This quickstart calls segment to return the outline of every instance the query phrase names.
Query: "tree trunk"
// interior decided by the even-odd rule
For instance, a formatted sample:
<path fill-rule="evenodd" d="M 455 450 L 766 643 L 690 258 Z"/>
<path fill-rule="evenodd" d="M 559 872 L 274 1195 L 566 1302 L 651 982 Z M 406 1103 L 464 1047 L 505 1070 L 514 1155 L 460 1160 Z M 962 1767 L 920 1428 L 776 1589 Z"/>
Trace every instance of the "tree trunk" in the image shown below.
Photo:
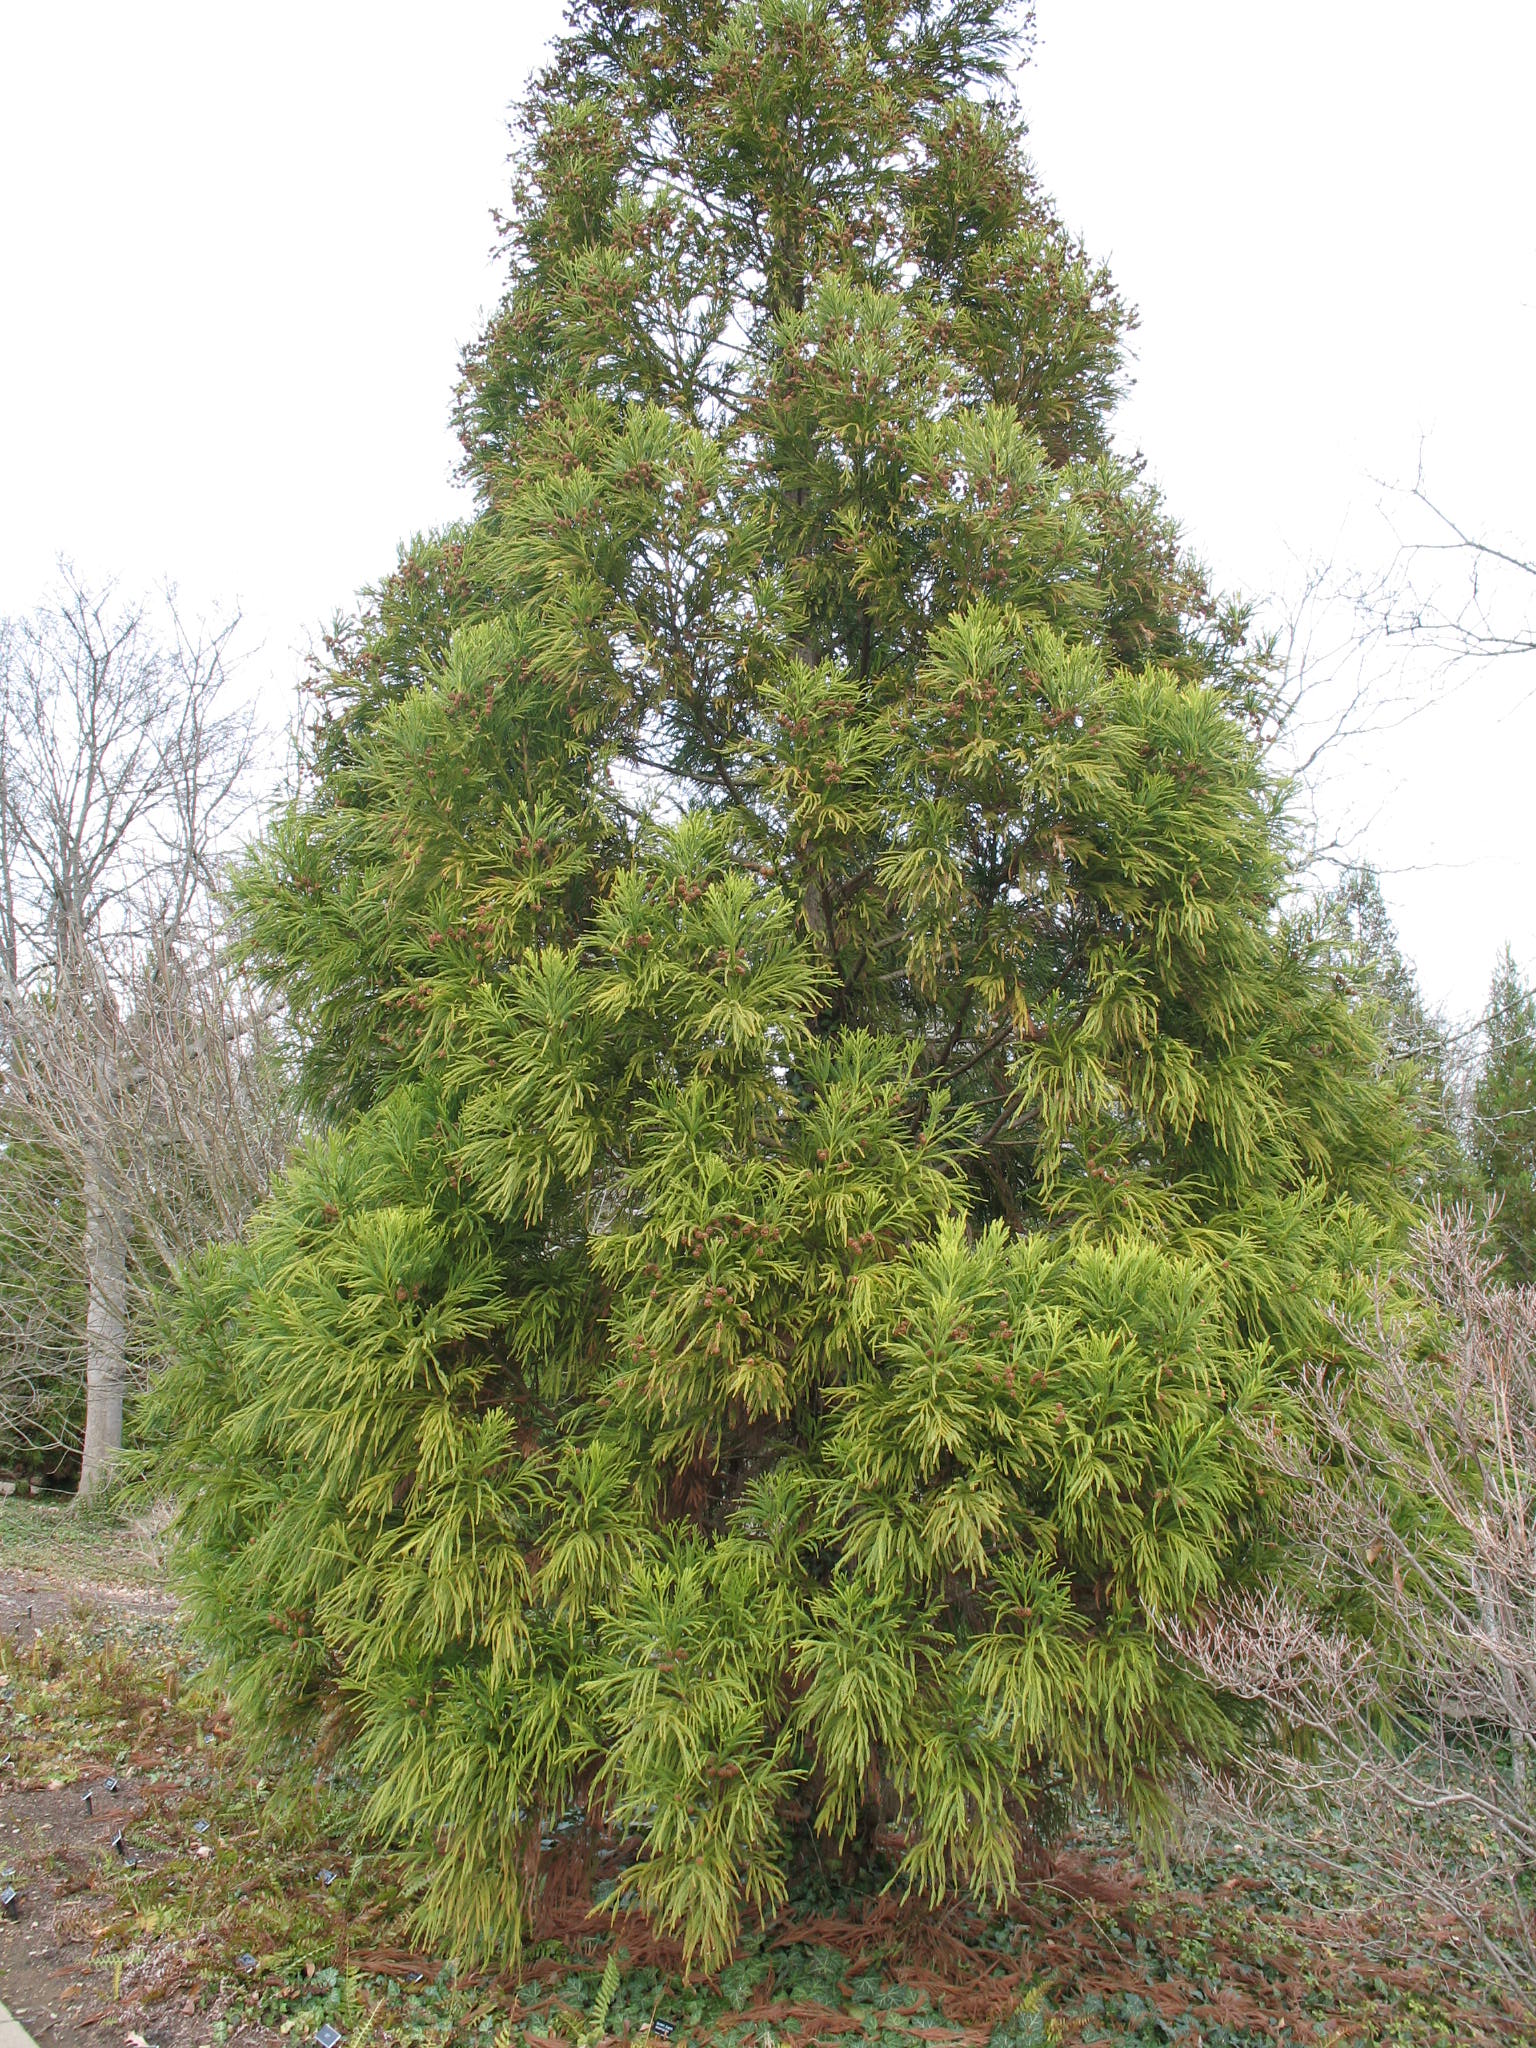
<path fill-rule="evenodd" d="M 88 1154 L 84 1178 L 85 1229 L 84 1248 L 87 1283 L 87 1409 L 78 1496 L 84 1500 L 108 1478 L 122 1445 L 126 1357 L 127 1235 L 123 1210 L 109 1162 Z"/>

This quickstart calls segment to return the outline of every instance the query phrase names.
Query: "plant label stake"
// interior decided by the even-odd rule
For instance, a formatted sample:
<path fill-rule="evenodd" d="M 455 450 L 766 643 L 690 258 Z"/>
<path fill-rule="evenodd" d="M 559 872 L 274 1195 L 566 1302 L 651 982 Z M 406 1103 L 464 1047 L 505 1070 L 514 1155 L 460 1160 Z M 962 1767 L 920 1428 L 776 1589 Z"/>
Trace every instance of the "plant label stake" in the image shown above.
<path fill-rule="evenodd" d="M 322 1886 L 328 1888 L 335 1882 L 336 1872 L 331 1869 L 322 1869 L 318 1874 Z"/>
<path fill-rule="evenodd" d="M 127 1857 L 127 1849 L 123 1832 L 120 1828 L 114 1835 L 110 1845 L 113 1851 L 121 1858 L 126 1861 Z"/>
<path fill-rule="evenodd" d="M 19 1920 L 19 1895 L 14 1887 L 8 1885 L 0 1894 L 0 1908 L 8 1919 L 14 1921 Z"/>
<path fill-rule="evenodd" d="M 249 1973 L 255 1970 L 257 1966 L 257 1958 L 249 1952 L 244 1952 L 237 1959 L 237 1966 L 242 1972 Z"/>
<path fill-rule="evenodd" d="M 82 1801 L 87 1817 L 93 1817 L 93 1793 L 88 1789 L 82 1796 Z"/>
<path fill-rule="evenodd" d="M 210 1823 L 205 1819 L 200 1819 L 193 1824 L 193 1832 L 200 1836 L 205 1835 L 209 1832 Z"/>
<path fill-rule="evenodd" d="M 108 1775 L 103 1782 L 103 1789 L 107 1794 L 115 1793 L 119 1788 L 119 1781 L 115 1775 Z"/>
<path fill-rule="evenodd" d="M 338 2048 L 344 2037 L 341 2031 L 327 2021 L 317 2029 L 314 2040 L 318 2048 Z"/>

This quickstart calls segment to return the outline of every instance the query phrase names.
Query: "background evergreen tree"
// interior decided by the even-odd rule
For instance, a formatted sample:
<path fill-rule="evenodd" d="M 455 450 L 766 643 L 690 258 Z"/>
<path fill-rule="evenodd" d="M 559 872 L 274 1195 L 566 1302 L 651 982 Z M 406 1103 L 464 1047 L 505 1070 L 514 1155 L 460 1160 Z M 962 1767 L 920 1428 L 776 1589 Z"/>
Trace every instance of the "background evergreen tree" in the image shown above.
<path fill-rule="evenodd" d="M 182 1558 L 193 1613 L 251 1715 L 345 1730 L 376 1785 L 375 1817 L 419 1848 L 423 1930 L 462 1953 L 514 1947 L 546 1870 L 603 1831 L 626 1844 L 627 1888 L 705 1960 L 727 1950 L 744 1907 L 773 1908 L 807 1828 L 926 1891 L 1007 1889 L 1023 1846 L 1075 1786 L 1152 1815 L 1182 1758 L 1226 1746 L 1222 1701 L 1159 1648 L 1154 1622 L 1259 1574 L 1284 1525 L 1252 1424 L 1284 1418 L 1288 1377 L 1337 1343 L 1327 1312 L 1395 1234 L 1420 1167 L 1409 1089 L 1314 939 L 1281 921 L 1287 838 L 1255 738 L 1264 685 L 1153 495 L 1107 441 L 1127 314 L 1036 188 L 1001 72 L 1010 47 L 994 0 L 585 0 L 525 106 L 505 301 L 466 361 L 459 417 L 480 511 L 466 530 L 417 542 L 334 645 L 306 792 L 276 825 L 243 884 L 251 948 L 302 1032 L 310 1107 L 329 1122 L 238 1246 L 208 1258 L 186 1293 L 182 1358 L 161 1391 L 186 1501 Z"/>
<path fill-rule="evenodd" d="M 1465 1034 L 1454 1032 L 1442 1013 L 1426 1004 L 1414 967 L 1404 954 L 1375 870 L 1367 864 L 1347 871 L 1306 910 L 1299 930 L 1331 965 L 1337 984 L 1361 1010 L 1379 1042 L 1380 1072 L 1394 1076 L 1424 1139 L 1420 1198 L 1476 1205 L 1484 1196 L 1482 1173 L 1470 1149 L 1467 1131 L 1471 1064 Z"/>
<path fill-rule="evenodd" d="M 1472 1100 L 1472 1147 L 1489 1192 L 1498 1202 L 1491 1232 L 1502 1256 L 1500 1278 L 1523 1285 L 1536 1279 L 1536 994 L 1524 981 L 1507 946 L 1497 965 L 1482 1022 L 1483 1044 Z"/>

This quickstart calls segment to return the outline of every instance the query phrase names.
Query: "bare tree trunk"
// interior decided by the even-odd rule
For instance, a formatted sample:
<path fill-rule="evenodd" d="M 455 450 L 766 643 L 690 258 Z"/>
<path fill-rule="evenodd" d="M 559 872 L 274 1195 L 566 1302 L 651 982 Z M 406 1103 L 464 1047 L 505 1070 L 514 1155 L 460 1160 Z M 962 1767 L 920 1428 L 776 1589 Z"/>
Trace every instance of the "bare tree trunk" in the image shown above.
<path fill-rule="evenodd" d="M 85 1227 L 84 1248 L 88 1295 L 87 1320 L 87 1410 L 78 1497 L 85 1499 L 109 1476 L 122 1446 L 124 1393 L 126 1380 L 127 1234 L 123 1208 L 109 1163 L 93 1147 L 87 1152 L 84 1182 Z"/>

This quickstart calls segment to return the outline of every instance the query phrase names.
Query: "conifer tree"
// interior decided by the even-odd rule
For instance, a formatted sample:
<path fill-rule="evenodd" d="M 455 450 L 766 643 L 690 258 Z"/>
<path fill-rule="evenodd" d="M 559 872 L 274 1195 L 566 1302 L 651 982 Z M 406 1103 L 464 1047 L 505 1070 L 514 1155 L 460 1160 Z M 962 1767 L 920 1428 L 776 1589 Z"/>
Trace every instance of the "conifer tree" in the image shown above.
<path fill-rule="evenodd" d="M 1500 1278 L 1523 1285 L 1536 1279 L 1536 995 L 1524 981 L 1508 946 L 1497 964 L 1482 1022 L 1483 1043 L 1473 1095 L 1473 1150 L 1488 1190 L 1497 1203 L 1491 1232 L 1502 1257 Z"/>
<path fill-rule="evenodd" d="M 296 1020 L 311 1111 L 326 1122 L 240 1244 L 206 1259 L 185 1293 L 182 1356 L 160 1396 L 185 1500 L 181 1554 L 193 1615 L 253 1717 L 344 1732 L 376 1788 L 373 1814 L 419 1853 L 423 1930 L 461 1954 L 511 1951 L 552 1863 L 621 1840 L 632 1895 L 706 1963 L 727 1952 L 745 1911 L 774 1909 L 808 1833 L 924 1892 L 1006 1892 L 1024 1847 L 1076 1787 L 1153 1816 L 1180 1761 L 1227 1746 L 1223 1702 L 1161 1649 L 1153 1623 L 1263 1573 L 1284 1526 L 1258 1445 L 1299 1365 L 1338 1344 L 1327 1312 L 1398 1230 L 1416 1165 L 1413 1125 L 1369 1025 L 1277 906 L 1288 881 L 1283 806 L 1256 741 L 1264 684 L 1152 492 L 1108 442 L 1128 315 L 1035 185 L 1003 74 L 1010 47 L 996 0 L 582 0 L 524 108 L 505 300 L 466 360 L 458 413 L 479 512 L 465 529 L 415 542 L 333 650 L 305 792 L 273 829 L 242 885 L 250 947 Z"/>
<path fill-rule="evenodd" d="M 1298 935 L 1320 947 L 1339 981 L 1378 1037 L 1383 1072 L 1395 1075 L 1410 1112 L 1423 1135 L 1421 1199 L 1475 1205 L 1483 1195 L 1482 1174 L 1470 1150 L 1466 1126 L 1468 1063 L 1443 1015 L 1426 1002 L 1413 966 L 1405 957 L 1376 873 L 1368 864 L 1349 870 L 1307 909 Z"/>

